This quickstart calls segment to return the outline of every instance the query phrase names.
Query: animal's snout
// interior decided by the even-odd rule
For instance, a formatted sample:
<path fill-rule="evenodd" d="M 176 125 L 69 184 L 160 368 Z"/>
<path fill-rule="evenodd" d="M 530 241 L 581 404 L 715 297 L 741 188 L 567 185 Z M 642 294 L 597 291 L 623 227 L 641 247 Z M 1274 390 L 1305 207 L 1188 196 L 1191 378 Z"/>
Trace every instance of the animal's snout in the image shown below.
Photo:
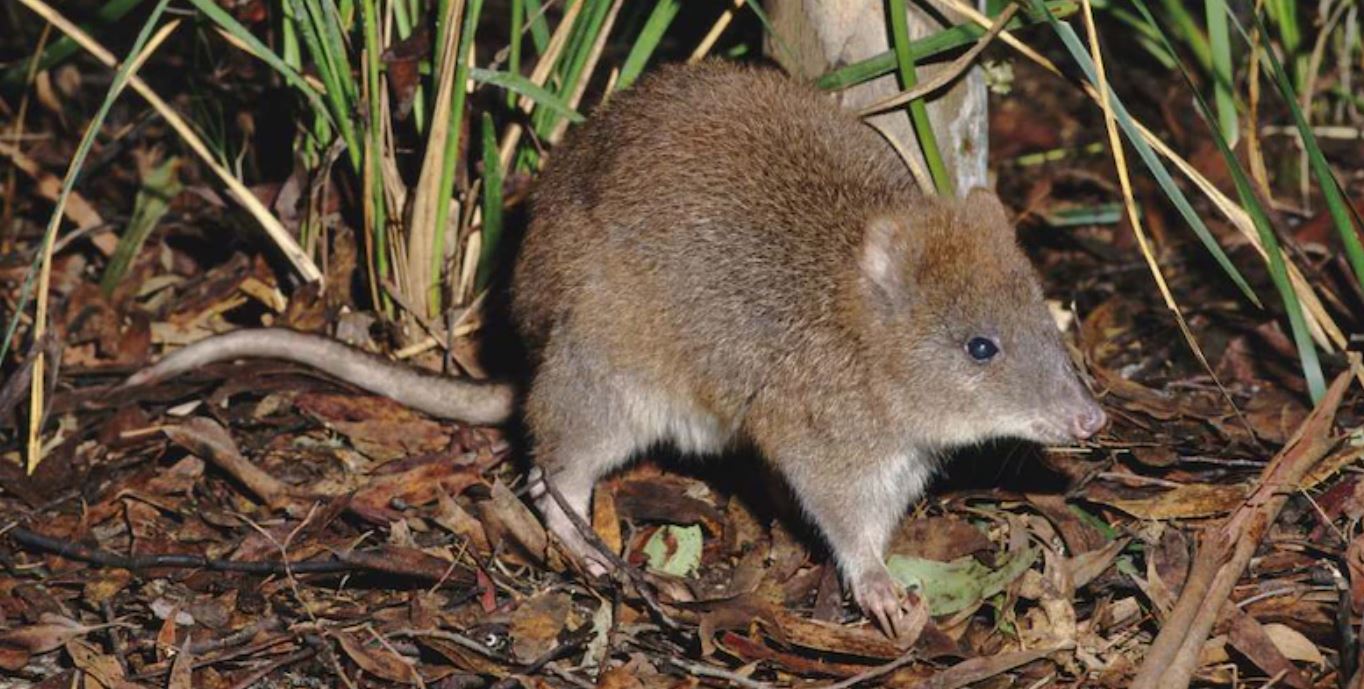
<path fill-rule="evenodd" d="M 1072 416 L 1071 423 L 1071 432 L 1077 440 L 1084 440 L 1094 435 L 1106 425 L 1108 420 L 1107 415 L 1096 403 L 1089 401 Z"/>

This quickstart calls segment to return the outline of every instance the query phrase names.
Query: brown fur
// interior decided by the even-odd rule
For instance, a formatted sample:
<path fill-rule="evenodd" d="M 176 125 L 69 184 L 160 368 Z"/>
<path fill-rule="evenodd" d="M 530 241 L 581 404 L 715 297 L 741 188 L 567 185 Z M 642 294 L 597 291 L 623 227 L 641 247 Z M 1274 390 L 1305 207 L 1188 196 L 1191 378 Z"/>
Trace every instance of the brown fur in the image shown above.
<path fill-rule="evenodd" d="M 615 98 L 555 151 L 533 197 L 533 220 L 513 274 L 513 313 L 538 365 L 523 410 L 539 464 L 575 511 L 585 517 L 594 482 L 648 446 L 668 442 L 690 453 L 720 453 L 739 441 L 753 444 L 785 478 L 828 542 L 860 605 L 893 633 L 900 618 L 902 593 L 881 562 L 889 535 L 908 504 L 919 497 L 945 449 L 1005 435 L 1052 443 L 1090 436 L 1106 419 L 1076 376 L 1042 300 L 1039 284 L 994 194 L 978 189 L 959 202 L 920 195 L 902 164 L 872 132 L 822 94 L 771 71 L 712 62 L 661 70 Z M 207 340 L 177 352 L 133 380 L 147 383 L 224 357 L 269 356 L 311 363 L 339 377 L 442 416 L 475 420 L 504 418 L 511 409 L 509 388 L 402 375 L 402 367 L 311 336 L 255 331 Z M 536 497 L 554 534 L 598 571 L 605 567 L 539 483 Z M 999 354 L 985 364 L 967 356 L 966 342 L 984 336 L 999 344 Z"/>
<path fill-rule="evenodd" d="M 1001 205 L 990 192 L 975 191 L 962 203 L 917 194 L 903 165 L 875 134 L 818 92 L 774 72 L 714 62 L 663 69 L 613 100 L 555 151 L 535 193 L 532 220 L 513 278 L 513 312 L 522 331 L 540 354 L 525 412 L 538 460 L 576 509 L 585 513 L 592 484 L 641 449 L 662 441 L 696 453 L 720 452 L 737 440 L 750 441 L 778 468 L 826 536 L 860 603 L 892 627 L 900 601 L 880 561 L 887 538 L 908 503 L 917 498 L 943 449 L 1004 435 L 1056 442 L 1090 434 L 1104 418 L 1071 369 L 1031 267 L 1017 246 Z M 582 555 L 592 555 L 556 506 L 541 498 L 551 529 Z M 1002 354 L 984 366 L 966 356 L 965 342 L 978 334 L 998 339 Z"/>

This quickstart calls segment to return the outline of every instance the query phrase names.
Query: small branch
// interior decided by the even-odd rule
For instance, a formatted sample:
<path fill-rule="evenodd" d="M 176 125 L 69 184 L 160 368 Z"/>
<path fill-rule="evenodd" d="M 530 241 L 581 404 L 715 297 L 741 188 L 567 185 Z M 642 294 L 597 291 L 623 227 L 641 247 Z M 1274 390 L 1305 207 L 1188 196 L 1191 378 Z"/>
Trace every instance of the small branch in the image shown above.
<path fill-rule="evenodd" d="M 53 553 L 65 558 L 102 566 L 137 571 L 156 568 L 191 568 L 270 575 L 335 573 L 361 571 L 381 571 L 392 573 L 390 569 L 381 569 L 369 566 L 362 560 L 337 559 L 288 562 L 278 560 L 266 561 L 242 561 L 217 559 L 187 554 L 156 554 L 127 556 L 65 540 L 46 536 L 18 525 L 4 533 L 16 542 L 28 547 Z"/>
<path fill-rule="evenodd" d="M 692 675 L 722 679 L 747 689 L 772 689 L 773 685 L 750 679 L 732 671 L 705 664 L 674 657 L 663 657 L 663 662 L 674 666 Z"/>
<path fill-rule="evenodd" d="M 1259 544 L 1304 476 L 1336 443 L 1330 434 L 1337 410 L 1356 370 L 1346 370 L 1337 377 L 1320 403 L 1303 423 L 1290 441 L 1267 465 L 1255 489 L 1221 527 L 1209 532 L 1202 540 L 1191 572 L 1178 601 L 1150 648 L 1130 687 L 1134 689 L 1186 688 L 1198 666 L 1198 655 L 1229 597 L 1236 582 L 1247 567 Z"/>
<path fill-rule="evenodd" d="M 670 629 L 679 629 L 679 624 L 664 611 L 651 590 L 652 586 L 644 575 L 626 562 L 603 542 L 592 527 L 574 510 L 550 480 L 546 472 L 541 471 L 539 479 L 558 506 L 573 524 L 582 537 L 612 563 L 615 569 L 632 582 L 645 603 L 660 619 L 663 624 Z"/>
<path fill-rule="evenodd" d="M 858 684 L 884 676 L 906 665 L 917 657 L 917 651 L 912 648 L 894 660 L 879 666 L 871 668 L 858 674 L 838 682 L 826 685 L 819 689 L 850 689 Z"/>

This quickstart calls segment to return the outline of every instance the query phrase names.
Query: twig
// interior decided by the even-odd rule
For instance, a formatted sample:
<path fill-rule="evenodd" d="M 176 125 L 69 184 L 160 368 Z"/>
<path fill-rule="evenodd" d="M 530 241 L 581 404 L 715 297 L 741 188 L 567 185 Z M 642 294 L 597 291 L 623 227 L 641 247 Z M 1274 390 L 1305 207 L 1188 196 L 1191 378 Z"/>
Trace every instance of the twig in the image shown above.
<path fill-rule="evenodd" d="M 464 648 L 496 661 L 509 665 L 516 665 L 515 659 L 498 652 L 479 642 L 459 632 L 442 629 L 427 629 L 403 628 L 387 632 L 388 636 L 409 637 L 422 637 L 438 639 L 451 642 Z"/>
<path fill-rule="evenodd" d="M 872 668 L 841 681 L 823 686 L 821 689 L 849 689 L 857 684 L 884 676 L 907 664 L 917 657 L 917 651 L 912 648 L 899 657 L 885 664 Z"/>
<path fill-rule="evenodd" d="M 550 480 L 546 472 L 541 471 L 538 478 L 557 505 L 573 524 L 582 537 L 612 563 L 615 569 L 631 581 L 648 607 L 659 616 L 661 622 L 670 629 L 679 629 L 679 624 L 664 611 L 651 591 L 652 586 L 642 574 L 626 562 L 606 545 L 587 522 L 570 505 Z"/>
<path fill-rule="evenodd" d="M 277 669 L 310 658 L 319 652 L 314 648 L 309 647 L 300 650 L 276 660 L 243 677 L 230 688 L 233 689 L 245 689 L 256 684 L 255 683 Z"/>
<path fill-rule="evenodd" d="M 1356 370 L 1347 370 L 1338 375 L 1325 396 L 1288 443 L 1271 461 L 1264 471 L 1255 490 L 1224 524 L 1203 537 L 1193 568 L 1177 603 L 1150 648 L 1130 688 L 1135 689 L 1179 688 L 1187 686 L 1198 664 L 1198 655 L 1238 579 L 1244 571 L 1260 542 L 1303 477 L 1335 445 L 1330 433 L 1336 412 Z"/>
<path fill-rule="evenodd" d="M 215 559 L 197 555 L 175 554 L 122 555 L 70 541 L 47 536 L 16 525 L 5 533 L 16 542 L 33 548 L 47 551 L 65 558 L 102 566 L 137 571 L 155 568 L 190 568 L 272 575 L 283 575 L 291 571 L 298 574 L 307 574 L 366 571 L 375 569 L 359 563 L 341 559 L 293 562 L 277 561 L 242 561 Z"/>
<path fill-rule="evenodd" d="M 710 677 L 725 680 L 737 685 L 750 689 L 772 689 L 773 685 L 750 679 L 732 671 L 675 657 L 664 657 L 663 661 L 687 672 L 694 675 Z"/>

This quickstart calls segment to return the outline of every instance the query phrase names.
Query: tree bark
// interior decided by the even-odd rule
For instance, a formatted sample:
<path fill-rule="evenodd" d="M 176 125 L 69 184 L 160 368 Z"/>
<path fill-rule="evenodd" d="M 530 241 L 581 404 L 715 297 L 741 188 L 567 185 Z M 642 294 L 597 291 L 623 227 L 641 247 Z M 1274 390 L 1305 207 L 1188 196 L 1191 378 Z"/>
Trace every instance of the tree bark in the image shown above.
<path fill-rule="evenodd" d="M 811 80 L 833 69 L 865 59 L 890 49 L 884 0 L 764 0 L 779 42 L 768 36 L 764 51 L 793 75 Z M 988 186 L 987 167 L 988 139 L 987 90 L 980 68 L 973 68 L 929 102 L 927 109 L 945 166 L 952 177 L 958 195 L 963 196 L 974 186 Z M 844 107 L 856 110 L 894 94 L 899 90 L 897 77 L 893 73 L 840 92 L 837 97 Z M 901 108 L 867 118 L 896 138 L 923 168 L 923 158 L 906 112 Z M 911 39 L 922 38 L 946 27 L 917 5 L 910 3 L 908 23 Z M 919 65 L 919 82 L 929 79 L 939 66 Z M 940 9 L 950 21 L 961 21 L 953 13 Z"/>

